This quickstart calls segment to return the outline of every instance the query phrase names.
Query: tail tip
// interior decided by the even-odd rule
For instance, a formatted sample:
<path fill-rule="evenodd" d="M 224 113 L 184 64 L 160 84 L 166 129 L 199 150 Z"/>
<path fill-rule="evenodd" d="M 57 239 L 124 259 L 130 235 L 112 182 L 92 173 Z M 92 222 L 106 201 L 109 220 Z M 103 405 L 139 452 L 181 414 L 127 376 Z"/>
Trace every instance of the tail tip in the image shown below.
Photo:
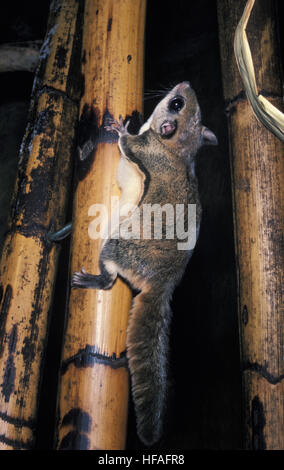
<path fill-rule="evenodd" d="M 147 423 L 143 425 L 137 426 L 137 433 L 140 440 L 148 447 L 150 447 L 157 443 L 161 438 L 162 433 L 161 426 L 156 427 L 151 425 Z"/>

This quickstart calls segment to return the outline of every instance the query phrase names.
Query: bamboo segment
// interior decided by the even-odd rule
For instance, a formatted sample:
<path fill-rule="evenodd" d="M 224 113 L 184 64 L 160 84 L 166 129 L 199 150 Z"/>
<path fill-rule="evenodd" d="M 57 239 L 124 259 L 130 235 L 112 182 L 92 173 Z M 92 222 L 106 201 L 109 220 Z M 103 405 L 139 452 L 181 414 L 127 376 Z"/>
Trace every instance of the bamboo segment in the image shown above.
<path fill-rule="evenodd" d="M 283 299 L 283 201 L 284 149 L 281 141 L 260 124 L 254 115 L 253 111 L 244 94 L 233 52 L 233 34 L 244 9 L 245 1 L 237 2 L 225 0 L 218 0 L 218 10 L 224 95 L 228 106 L 231 168 L 232 172 L 236 251 L 239 280 L 239 318 L 243 379 L 244 447 L 248 449 L 284 449 L 284 402 Z M 272 1 L 257 1 L 248 26 L 248 38 L 252 52 L 258 86 L 272 104 L 281 109 L 281 89 L 278 48 L 275 36 L 275 14 Z"/>
<path fill-rule="evenodd" d="M 120 157 L 117 142 L 104 129 L 106 117 L 135 116 L 142 112 L 143 80 L 143 44 L 146 0 L 87 0 L 85 4 L 82 56 L 82 70 L 85 86 L 80 108 L 79 140 L 80 148 L 76 172 L 77 184 L 74 201 L 74 208 L 71 265 L 71 274 L 84 268 L 94 274 L 99 273 L 98 260 L 102 240 L 89 238 L 88 229 L 96 214 L 92 210 L 92 204 L 105 204 L 110 212 L 112 196 L 120 196 L 116 181 L 117 166 Z M 128 401 L 128 373 L 125 360 L 126 334 L 131 297 L 131 291 L 119 278 L 111 290 L 71 289 L 62 362 L 61 388 L 59 395 L 59 416 L 58 449 L 123 449 L 125 445 Z"/>
<path fill-rule="evenodd" d="M 19 168 L 13 200 L 8 232 L 3 249 L 0 272 L 0 449 L 29 449 L 34 446 L 41 375 L 50 309 L 58 256 L 58 247 L 49 243 L 47 239 L 47 233 L 59 227 L 64 223 L 67 200 L 67 192 L 71 171 L 71 155 L 78 112 L 77 104 L 79 88 L 75 83 L 76 75 L 70 80 L 69 74 L 78 46 L 74 47 L 74 37 L 79 34 L 77 29 L 78 4 L 76 0 L 62 1 L 60 9 L 56 8 L 56 1 L 51 6 L 48 32 L 40 54 L 41 58 L 34 85 L 28 124 L 20 152 Z"/>

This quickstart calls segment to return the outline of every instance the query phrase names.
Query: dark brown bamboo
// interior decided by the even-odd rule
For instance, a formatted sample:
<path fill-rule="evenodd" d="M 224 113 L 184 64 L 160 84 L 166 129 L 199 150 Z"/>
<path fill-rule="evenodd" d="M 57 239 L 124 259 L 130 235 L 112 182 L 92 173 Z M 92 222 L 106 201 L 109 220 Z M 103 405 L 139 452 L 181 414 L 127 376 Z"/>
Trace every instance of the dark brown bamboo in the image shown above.
<path fill-rule="evenodd" d="M 246 1 L 218 0 L 218 19 L 224 94 L 228 115 L 233 194 L 236 251 L 239 281 L 239 318 L 243 388 L 243 414 L 244 448 L 249 449 L 284 449 L 284 407 L 283 402 L 284 388 L 283 311 L 283 189 L 284 161 L 283 143 L 258 122 L 246 98 L 242 82 L 236 64 L 233 48 L 233 39 L 237 24 L 242 15 Z M 247 34 L 252 54 L 259 91 L 278 108 L 282 108 L 282 96 L 279 48 L 276 38 L 277 27 L 276 22 L 275 2 L 271 0 L 257 0 L 247 27 Z"/>
<path fill-rule="evenodd" d="M 111 208 L 111 197 L 120 195 L 116 180 L 117 165 L 120 157 L 117 142 L 105 131 L 106 117 L 135 116 L 142 112 L 143 84 L 143 48 L 144 44 L 145 0 L 86 0 L 84 17 L 82 59 L 82 73 L 85 85 L 80 107 L 79 141 L 80 149 L 76 174 L 77 183 L 74 201 L 71 272 L 80 271 L 82 267 L 94 274 L 99 272 L 98 261 L 102 239 L 91 239 L 88 230 L 96 214 L 92 212 L 92 204 L 99 203 Z M 127 321 L 131 300 L 131 291 L 119 278 L 110 291 L 91 289 L 71 289 L 69 308 L 63 351 L 61 385 L 59 395 L 59 414 L 58 449 L 123 449 L 125 445 L 128 408 L 128 372 L 125 358 Z"/>
<path fill-rule="evenodd" d="M 40 382 L 43 366 L 44 351 L 47 337 L 47 329 L 59 250 L 58 245 L 49 243 L 47 237 L 48 232 L 59 228 L 65 221 L 65 211 L 68 199 L 73 145 L 75 129 L 78 116 L 79 91 L 76 58 L 81 57 L 77 50 L 79 46 L 80 4 L 75 0 L 63 0 L 58 9 L 58 2 L 52 2 L 46 37 L 40 53 L 40 60 L 35 79 L 28 122 L 20 153 L 18 174 L 13 199 L 8 233 L 3 249 L 0 272 L 0 449 L 30 449 L 34 447 L 36 432 Z"/>

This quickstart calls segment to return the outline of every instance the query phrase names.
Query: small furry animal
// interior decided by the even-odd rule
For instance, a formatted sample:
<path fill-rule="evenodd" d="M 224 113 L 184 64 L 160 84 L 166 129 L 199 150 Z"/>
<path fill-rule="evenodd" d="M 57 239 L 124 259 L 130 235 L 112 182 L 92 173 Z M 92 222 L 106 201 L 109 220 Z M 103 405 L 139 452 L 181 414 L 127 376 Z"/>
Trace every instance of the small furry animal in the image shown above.
<path fill-rule="evenodd" d="M 83 269 L 73 274 L 72 287 L 83 288 L 110 289 L 118 275 L 127 281 L 138 293 L 133 299 L 127 334 L 127 354 L 132 384 L 132 389 L 137 421 L 137 431 L 140 438 L 146 445 L 152 445 L 161 437 L 167 387 L 167 362 L 169 327 L 171 318 L 170 301 L 175 287 L 180 281 L 193 250 L 186 251 L 178 249 L 176 234 L 171 240 L 165 237 L 161 239 L 137 237 L 126 239 L 117 235 L 122 225 L 129 222 L 129 213 L 122 211 L 120 225 L 103 244 L 99 258 L 100 275 L 89 274 Z M 197 182 L 194 170 L 194 158 L 199 148 L 204 144 L 217 145 L 217 140 L 214 134 L 201 123 L 201 114 L 195 93 L 188 82 L 182 82 L 176 86 L 161 100 L 148 120 L 141 128 L 138 135 L 130 135 L 120 116 L 120 123 L 113 120 L 107 128 L 111 132 L 116 131 L 119 135 L 119 146 L 121 153 L 117 179 L 122 192 L 119 206 L 130 203 L 140 209 L 146 204 L 171 204 L 174 208 L 178 204 L 196 204 L 196 214 L 197 232 L 200 224 L 201 211 Z"/>

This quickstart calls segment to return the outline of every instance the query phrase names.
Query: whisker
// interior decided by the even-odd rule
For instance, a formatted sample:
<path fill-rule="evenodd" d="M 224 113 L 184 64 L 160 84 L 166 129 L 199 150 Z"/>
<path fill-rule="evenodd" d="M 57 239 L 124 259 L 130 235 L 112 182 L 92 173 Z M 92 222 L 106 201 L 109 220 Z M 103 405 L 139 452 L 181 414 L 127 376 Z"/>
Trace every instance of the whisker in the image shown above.
<path fill-rule="evenodd" d="M 148 90 L 144 92 L 144 95 L 152 95 L 159 96 L 164 95 L 164 91 L 160 90 Z"/>
<path fill-rule="evenodd" d="M 157 98 L 164 97 L 177 85 L 177 83 L 173 81 L 172 81 L 165 85 L 160 83 L 158 84 L 159 88 L 157 89 L 146 89 L 144 92 L 144 100 L 148 100 Z"/>

